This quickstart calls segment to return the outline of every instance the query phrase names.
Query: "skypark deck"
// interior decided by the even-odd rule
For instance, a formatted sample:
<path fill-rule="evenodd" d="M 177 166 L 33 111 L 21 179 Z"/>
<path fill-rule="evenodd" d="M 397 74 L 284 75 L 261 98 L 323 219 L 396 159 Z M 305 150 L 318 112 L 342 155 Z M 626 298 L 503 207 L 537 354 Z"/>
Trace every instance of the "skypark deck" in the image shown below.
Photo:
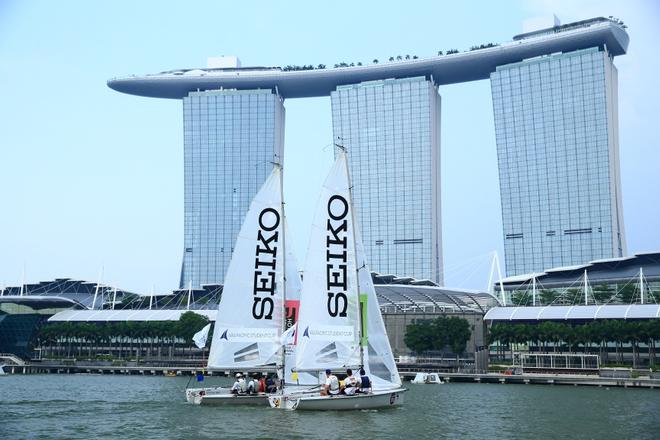
<path fill-rule="evenodd" d="M 487 79 L 497 66 L 518 62 L 527 59 L 560 52 L 568 52 L 591 47 L 605 47 L 612 56 L 626 54 L 629 37 L 622 25 L 608 19 L 598 18 L 583 22 L 577 27 L 561 26 L 540 34 L 535 33 L 518 36 L 516 40 L 493 47 L 428 58 L 351 67 L 293 71 L 284 71 L 278 68 L 200 69 L 187 69 L 140 76 L 132 76 L 108 80 L 108 86 L 118 92 L 148 97 L 180 99 L 192 91 L 224 89 L 276 89 L 283 98 L 298 98 L 328 96 L 338 86 L 376 80 L 421 76 L 432 77 L 436 84 L 442 85 Z"/>

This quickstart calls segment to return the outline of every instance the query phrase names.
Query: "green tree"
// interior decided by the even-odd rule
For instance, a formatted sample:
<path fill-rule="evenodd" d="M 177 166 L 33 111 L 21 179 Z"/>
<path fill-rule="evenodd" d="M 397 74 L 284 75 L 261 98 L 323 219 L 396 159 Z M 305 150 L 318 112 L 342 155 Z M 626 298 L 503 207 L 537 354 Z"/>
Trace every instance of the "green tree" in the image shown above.
<path fill-rule="evenodd" d="M 425 320 L 411 324 L 406 327 L 406 333 L 404 337 L 404 342 L 414 353 L 421 353 L 429 351 L 434 348 L 434 329 L 430 322 Z"/>

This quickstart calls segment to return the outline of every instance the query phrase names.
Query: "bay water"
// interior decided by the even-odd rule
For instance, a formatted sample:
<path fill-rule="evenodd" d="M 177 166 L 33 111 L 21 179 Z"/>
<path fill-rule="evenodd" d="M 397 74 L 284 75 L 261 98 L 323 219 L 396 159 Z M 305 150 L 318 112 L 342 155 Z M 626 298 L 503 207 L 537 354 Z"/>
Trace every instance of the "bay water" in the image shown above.
<path fill-rule="evenodd" d="M 280 411 L 267 408 L 229 407 L 202 407 L 185 403 L 184 390 L 190 379 L 186 377 L 89 375 L 10 375 L 0 377 L 0 439 L 82 439 L 105 438 L 138 439 L 216 439 L 252 438 L 303 439 L 368 439 L 375 438 L 409 440 L 422 438 L 505 439 L 557 439 L 561 438 L 592 439 L 660 439 L 660 390 L 499 384 L 480 384 L 406 385 L 405 406 L 375 411 L 325 412 Z M 229 384 L 229 379 L 215 377 L 205 380 L 204 386 Z"/>

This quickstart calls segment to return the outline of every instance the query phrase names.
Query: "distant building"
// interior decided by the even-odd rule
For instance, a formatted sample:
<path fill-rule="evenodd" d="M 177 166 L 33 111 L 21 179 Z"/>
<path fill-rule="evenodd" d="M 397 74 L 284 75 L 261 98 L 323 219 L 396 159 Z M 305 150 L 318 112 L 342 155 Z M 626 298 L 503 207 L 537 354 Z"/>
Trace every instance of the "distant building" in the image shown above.
<path fill-rule="evenodd" d="M 243 67 L 237 57 L 211 58 L 206 69 L 179 69 L 154 74 L 111 79 L 107 85 L 121 92 L 142 96 L 184 100 L 185 200 L 185 245 L 180 287 L 222 282 L 238 230 L 248 205 L 270 168 L 264 164 L 281 156 L 284 125 L 282 99 L 331 96 L 334 132 L 348 148 L 355 189 L 356 206 L 370 263 L 378 271 L 430 279 L 442 283 L 439 122 L 440 102 L 436 86 L 491 78 L 501 186 L 506 265 L 508 275 L 540 271 L 545 267 L 574 264 L 594 259 L 623 256 L 626 252 L 620 191 L 618 149 L 617 76 L 612 57 L 625 54 L 630 40 L 621 21 L 600 17 L 563 25 L 553 18 L 528 23 L 534 30 L 501 44 L 484 43 L 465 52 L 392 62 L 330 69 L 318 68 Z"/>
<path fill-rule="evenodd" d="M 539 272 L 545 267 L 567 266 L 598 259 L 620 257 L 626 254 L 621 196 L 619 160 L 617 71 L 606 48 L 594 47 L 577 51 L 540 57 L 498 67 L 491 75 L 491 84 L 498 156 L 506 270 L 508 275 Z"/>
<path fill-rule="evenodd" d="M 220 90 L 218 91 L 190 92 L 183 100 L 184 122 L 184 254 L 180 282 L 180 288 L 197 287 L 207 284 L 222 283 L 231 258 L 235 241 L 246 213 L 253 198 L 272 170 L 274 162 L 282 163 L 283 156 L 285 112 L 281 97 L 269 90 Z"/>
<path fill-rule="evenodd" d="M 396 273 L 420 279 L 427 279 L 442 284 L 442 253 L 440 197 L 440 98 L 435 85 L 424 77 L 376 81 L 338 87 L 331 95 L 334 136 L 337 143 L 345 145 L 348 153 L 357 217 L 370 268 L 381 273 Z"/>

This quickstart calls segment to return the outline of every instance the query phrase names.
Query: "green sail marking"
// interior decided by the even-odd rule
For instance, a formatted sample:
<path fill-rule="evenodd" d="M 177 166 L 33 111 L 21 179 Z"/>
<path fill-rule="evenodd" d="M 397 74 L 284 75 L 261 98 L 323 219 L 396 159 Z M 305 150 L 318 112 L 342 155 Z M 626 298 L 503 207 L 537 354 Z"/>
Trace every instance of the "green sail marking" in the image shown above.
<path fill-rule="evenodd" d="M 368 343 L 367 324 L 367 308 L 368 294 L 360 294 L 359 297 L 360 308 L 361 320 L 361 333 L 360 346 L 367 347 Z"/>

